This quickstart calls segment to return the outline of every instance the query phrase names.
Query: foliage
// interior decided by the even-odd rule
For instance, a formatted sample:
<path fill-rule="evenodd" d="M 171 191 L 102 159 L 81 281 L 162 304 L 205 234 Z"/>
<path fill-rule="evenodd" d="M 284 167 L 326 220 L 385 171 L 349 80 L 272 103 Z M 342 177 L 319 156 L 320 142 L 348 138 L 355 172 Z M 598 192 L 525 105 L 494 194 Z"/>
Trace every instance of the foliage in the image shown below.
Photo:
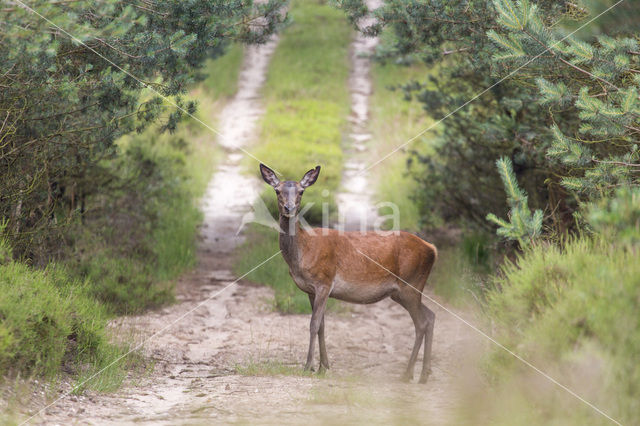
<path fill-rule="evenodd" d="M 433 118 L 443 120 L 435 129 L 435 150 L 431 132 L 416 139 L 413 158 L 421 167 L 412 167 L 414 177 L 420 183 L 416 195 L 425 224 L 438 224 L 440 219 L 450 222 L 457 221 L 466 226 L 486 227 L 485 215 L 506 210 L 507 206 L 497 178 L 490 168 L 496 159 L 506 157 L 512 160 L 516 176 L 529 195 L 530 206 L 550 211 L 546 225 L 559 234 L 575 225 L 572 215 L 584 196 L 593 197 L 637 178 L 637 155 L 634 146 L 637 134 L 633 95 L 638 54 L 634 51 L 632 16 L 639 16 L 638 4 L 625 4 L 541 55 L 572 28 L 577 28 L 610 4 L 599 1 L 589 1 L 589 9 L 570 1 L 549 1 L 523 2 L 478 0 L 440 1 L 387 1 L 377 12 L 379 24 L 364 30 L 373 34 L 387 28 L 395 34 L 380 49 L 377 56 L 381 60 L 403 63 L 420 60 L 437 69 L 437 74 L 398 83 L 404 90 L 406 97 L 418 99 Z M 353 19 L 362 13 L 363 2 L 358 0 L 339 2 Z M 602 32 L 594 42 L 594 33 Z"/>
<path fill-rule="evenodd" d="M 10 373 L 37 374 L 52 377 L 62 371 L 77 373 L 85 373 L 105 367 L 121 354 L 121 349 L 110 344 L 106 329 L 106 315 L 101 305 L 88 296 L 89 290 L 88 283 L 73 280 L 63 269 L 51 267 L 44 270 L 35 270 L 24 264 L 11 261 L 0 266 L 0 355 L 0 373 L 3 377 Z M 105 373 L 98 387 L 105 389 L 114 387 L 125 377 L 120 366 L 113 366 Z"/>
<path fill-rule="evenodd" d="M 0 265 L 10 262 L 13 256 L 12 252 L 12 248 L 4 236 L 8 223 L 9 222 L 6 219 L 0 220 Z"/>
<path fill-rule="evenodd" d="M 432 286 L 435 293 L 452 306 L 468 307 L 477 308 L 477 302 L 483 301 L 491 279 L 490 275 L 493 271 L 493 259 L 494 255 L 489 246 L 489 234 L 477 233 L 464 236 L 460 244 L 439 246 L 438 259 L 428 280 L 428 286 Z"/>
<path fill-rule="evenodd" d="M 469 226 L 488 228 L 485 218 L 488 213 L 506 211 L 506 204 L 498 176 L 492 170 L 496 159 L 505 156 L 513 160 L 515 172 L 531 196 L 530 202 L 534 208 L 542 207 L 549 196 L 539 166 L 545 157 L 536 149 L 539 136 L 534 130 L 537 122 L 543 121 L 530 90 L 503 83 L 476 97 L 499 80 L 492 72 L 491 43 L 485 33 L 496 25 L 494 8 L 490 2 L 481 0 L 431 1 L 386 1 L 377 13 L 381 25 L 368 30 L 378 33 L 382 28 L 393 33 L 380 48 L 377 56 L 381 60 L 405 64 L 420 60 L 436 72 L 427 72 L 408 81 L 399 80 L 395 83 L 403 90 L 405 98 L 418 100 L 433 120 L 444 120 L 427 133 L 415 132 L 411 137 L 421 134 L 409 146 L 412 154 L 409 159 L 413 177 L 419 183 L 415 195 L 424 225 L 459 222 Z M 550 9 L 562 8 L 562 2 L 546 2 Z M 466 107 L 462 106 L 473 98 L 473 102 Z M 448 115 L 461 106 L 453 117 Z"/>
<path fill-rule="evenodd" d="M 617 210 L 624 213 L 616 214 L 615 230 L 607 235 L 570 238 L 562 248 L 542 243 L 528 249 L 513 263 L 507 263 L 488 297 L 488 310 L 500 342 L 511 348 L 517 348 L 520 355 L 549 372 L 569 388 L 580 390 L 579 394 L 623 423 L 633 423 L 637 415 L 640 396 L 640 369 L 637 362 L 637 354 L 640 349 L 640 325 L 637 314 L 640 295 L 640 265 L 637 261 L 638 249 L 627 236 L 638 235 L 639 205 L 631 206 L 633 196 L 622 190 L 615 200 L 603 206 L 592 206 L 586 216 L 606 223 L 611 214 Z M 555 415 L 565 423 L 583 424 L 584 418 L 593 424 L 595 413 L 574 399 L 571 412 L 555 412 L 559 398 L 565 398 L 564 392 L 550 385 L 549 389 L 533 386 L 528 369 L 502 351 L 496 351 L 489 363 L 490 371 L 494 376 L 516 383 L 519 389 L 532 389 L 524 392 L 528 405 L 535 400 L 537 416 L 542 415 L 547 421 Z M 548 395 L 543 398 L 532 394 Z M 619 209 L 612 205 L 625 206 Z"/>
<path fill-rule="evenodd" d="M 174 130 L 184 111 L 194 113 L 196 104 L 183 98 L 187 85 L 199 76 L 196 71 L 207 58 L 219 56 L 232 41 L 261 42 L 286 18 L 279 10 L 283 2 L 276 0 L 255 6 L 251 1 L 163 0 L 145 5 L 130 4 L 109 0 L 96 3 L 91 1 L 53 2 L 37 1 L 28 3 L 38 14 L 7 0 L 0 9 L 0 59 L 6 72 L 0 74 L 0 191 L 0 216 L 10 220 L 8 237 L 14 246 L 15 255 L 29 257 L 44 264 L 65 233 L 64 227 L 91 208 L 98 198 L 117 194 L 135 185 L 121 177 L 120 171 L 105 166 L 120 154 L 114 140 L 125 134 L 142 130 L 154 122 L 159 122 L 161 130 Z M 169 96 L 178 108 L 163 101 L 162 96 Z"/>
<path fill-rule="evenodd" d="M 291 4 L 290 12 L 293 24 L 284 31 L 271 61 L 264 90 L 266 112 L 261 122 L 260 145 L 255 151 L 255 155 L 282 173 L 281 179 L 298 180 L 309 170 L 317 165 L 322 165 L 322 170 L 318 182 L 304 193 L 303 204 L 314 203 L 305 218 L 311 223 L 322 223 L 322 204 L 327 202 L 331 213 L 336 211 L 334 196 L 341 180 L 342 160 L 341 144 L 349 107 L 347 84 L 349 72 L 348 53 L 351 31 L 340 12 L 322 4 L 304 1 L 296 1 Z M 273 213 L 277 212 L 273 191 L 269 189 L 268 197 L 270 209 Z M 251 173 L 256 173 L 255 163 L 251 163 Z M 330 190 L 329 195 L 323 195 L 323 190 Z"/>
<path fill-rule="evenodd" d="M 519 186 L 513 170 L 513 166 L 511 160 L 507 158 L 500 158 L 495 162 L 505 189 L 509 206 L 510 206 L 509 221 L 501 219 L 492 213 L 488 214 L 487 219 L 499 226 L 497 233 L 501 236 L 511 240 L 517 240 L 522 248 L 523 247 L 534 242 L 540 236 L 542 228 L 543 215 L 541 210 L 537 210 L 532 214 L 528 206 L 528 198 L 526 194 Z"/>
<path fill-rule="evenodd" d="M 120 171 L 122 179 L 133 182 L 128 190 L 98 198 L 99 203 L 83 216 L 84 224 L 69 227 L 69 250 L 64 256 L 64 262 L 74 274 L 92 282 L 91 294 L 105 303 L 110 311 L 120 313 L 132 313 L 173 300 L 173 288 L 169 281 L 194 264 L 197 227 L 202 218 L 196 202 L 204 192 L 216 157 L 210 134 L 191 119 L 173 134 L 159 134 L 153 127 L 140 134 L 124 138 L 117 143 L 122 153 L 107 167 Z M 210 106 L 206 100 L 203 105 Z"/>
<path fill-rule="evenodd" d="M 623 244 L 637 247 L 640 243 L 640 188 L 622 188 L 617 190 L 614 197 L 602 199 L 590 205 L 588 211 L 586 218 L 589 225 L 599 233 L 615 239 Z"/>
<path fill-rule="evenodd" d="M 52 257 L 66 266 L 70 274 L 91 283 L 87 291 L 105 305 L 105 309 L 112 313 L 135 313 L 173 300 L 173 286 L 170 281 L 195 262 L 195 243 L 201 215 L 196 202 L 204 192 L 217 156 L 210 132 L 193 119 L 184 120 L 173 134 L 158 132 L 157 126 L 152 126 L 141 133 L 120 138 L 115 144 L 117 156 L 101 160 L 100 167 L 118 174 L 119 186 L 93 196 L 81 218 L 75 218 L 57 234 L 54 247 L 43 247 L 43 265 Z M 208 78 L 192 90 L 193 97 L 206 90 L 208 96 L 202 96 L 197 116 L 200 120 L 211 122 L 218 98 L 229 95 L 240 66 L 240 60 L 223 58 L 208 61 L 202 74 Z M 224 89 L 206 84 L 216 74 Z M 236 67 L 220 74 L 220 67 Z"/>
<path fill-rule="evenodd" d="M 380 60 L 406 64 L 419 59 L 438 70 L 438 74 L 399 82 L 407 98 L 418 99 L 433 118 L 443 120 L 432 132 L 417 139 L 411 168 L 419 186 L 417 197 L 425 223 L 438 223 L 439 219 L 484 227 L 486 214 L 492 213 L 504 236 L 520 237 L 524 250 L 514 262 L 508 262 L 489 286 L 487 311 L 498 340 L 623 423 L 633 423 L 638 412 L 639 371 L 636 360 L 640 342 L 638 317 L 637 206 L 638 163 L 637 94 L 638 79 L 637 18 L 640 11 L 637 2 L 623 2 L 619 7 L 571 36 L 565 37 L 613 4 L 608 1 L 571 2 L 567 1 L 456 0 L 447 2 L 426 0 L 390 1 L 376 11 L 381 23 L 363 31 L 373 33 L 391 29 L 395 35 L 377 53 Z M 472 423 L 552 423 L 601 424 L 602 417 L 504 352 L 498 349 L 487 365 L 494 384 L 490 397 L 476 395 Z M 544 225 L 562 236 L 576 224 L 573 215 L 586 200 L 594 202 L 583 215 L 598 234 L 568 237 L 559 246 L 542 242 L 527 246 L 529 235 L 538 235 L 542 224 L 542 209 L 549 212 Z M 361 0 L 339 1 L 354 21 L 366 11 Z M 506 199 L 492 167 L 497 158 L 507 195 Z M 510 221 L 502 221 L 495 214 L 511 208 Z M 616 187 L 624 188 L 609 199 Z"/>
<path fill-rule="evenodd" d="M 371 164 L 384 156 L 428 125 L 432 121 L 423 112 L 420 103 L 415 99 L 408 102 L 398 96 L 398 91 L 394 90 L 397 82 L 416 78 L 426 73 L 426 66 L 418 62 L 399 66 L 389 63 L 373 62 L 371 72 L 373 91 L 370 100 L 370 116 L 369 125 L 373 139 L 368 143 L 370 151 L 368 162 Z M 397 206 L 400 213 L 399 222 L 399 229 L 419 231 L 420 212 L 413 198 L 418 186 L 407 170 L 407 152 L 395 153 L 391 158 L 376 165 L 368 172 L 369 176 L 376 187 L 376 202 L 392 202 Z M 384 39 L 391 34 L 385 32 L 380 36 Z M 381 215 L 388 213 L 382 208 Z"/>
<path fill-rule="evenodd" d="M 510 68 L 526 65 L 524 71 L 536 82 L 540 95 L 539 103 L 548 107 L 553 117 L 557 112 L 569 109 L 578 119 L 568 122 L 555 119 L 549 133 L 550 144 L 546 154 L 553 161 L 561 164 L 562 185 L 571 191 L 593 198 L 610 193 L 613 188 L 631 184 L 638 185 L 640 173 L 640 153 L 638 147 L 640 128 L 640 99 L 638 95 L 640 80 L 640 50 L 636 37 L 600 35 L 592 43 L 551 31 L 544 21 L 545 15 L 527 1 L 496 0 L 501 32 L 490 31 L 488 35 L 499 47 L 494 57 L 501 65 Z"/>
<path fill-rule="evenodd" d="M 204 192 L 217 156 L 211 134 L 194 120 L 184 120 L 176 132 L 160 134 L 153 125 L 141 133 L 122 138 L 115 142 L 117 156 L 100 160 L 103 168 L 119 172 L 119 178 L 130 183 L 105 194 L 95 194 L 81 220 L 73 220 L 57 242 L 60 261 L 49 263 L 44 269 L 36 269 L 12 260 L 12 248 L 7 238 L 0 239 L 0 375 L 26 374 L 53 377 L 61 372 L 70 373 L 80 381 L 107 366 L 123 353 L 123 348 L 111 344 L 105 327 L 108 316 L 114 313 L 132 313 L 173 299 L 172 286 L 169 281 L 195 262 L 195 245 L 198 223 L 202 219 L 196 201 Z M 215 86 L 207 87 L 208 96 L 204 98 L 197 113 L 199 118 L 210 122 L 216 108 L 215 99 L 229 94 L 240 64 L 238 59 L 225 60 L 207 62 L 204 75 L 219 75 L 224 91 Z M 130 355 L 126 361 L 110 366 L 87 385 L 93 388 L 107 390 L 116 388 L 124 377 L 124 370 L 131 367 Z M 11 221 L 0 219 L 0 234 L 12 230 Z M 235 66 L 235 70 L 226 69 L 224 74 L 217 74 L 223 63 L 225 67 Z M 201 90 L 204 83 L 194 89 L 194 94 Z"/>

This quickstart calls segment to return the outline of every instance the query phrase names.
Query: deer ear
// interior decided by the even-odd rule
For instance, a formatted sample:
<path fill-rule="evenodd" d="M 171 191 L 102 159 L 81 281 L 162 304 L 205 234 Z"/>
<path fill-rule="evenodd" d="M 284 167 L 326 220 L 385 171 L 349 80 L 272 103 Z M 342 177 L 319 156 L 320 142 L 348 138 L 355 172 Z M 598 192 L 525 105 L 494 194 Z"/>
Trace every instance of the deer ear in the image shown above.
<path fill-rule="evenodd" d="M 263 164 L 260 164 L 260 171 L 264 181 L 273 187 L 276 187 L 280 182 L 275 173 L 275 172 L 268 167 Z"/>
<path fill-rule="evenodd" d="M 306 173 L 300 182 L 300 184 L 303 188 L 307 188 L 315 183 L 319 175 L 320 170 L 320 166 L 319 165 L 315 167 L 317 168 L 311 170 Z"/>

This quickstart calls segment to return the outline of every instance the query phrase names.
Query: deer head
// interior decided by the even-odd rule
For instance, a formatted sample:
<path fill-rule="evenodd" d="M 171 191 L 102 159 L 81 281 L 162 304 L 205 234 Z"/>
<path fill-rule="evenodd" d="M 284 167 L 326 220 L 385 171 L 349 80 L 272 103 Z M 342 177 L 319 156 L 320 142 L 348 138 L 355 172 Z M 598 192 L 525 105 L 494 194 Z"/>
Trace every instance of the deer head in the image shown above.
<path fill-rule="evenodd" d="M 260 164 L 261 175 L 266 182 L 274 188 L 277 196 L 278 206 L 280 215 L 286 217 L 295 217 L 299 210 L 302 194 L 306 188 L 314 184 L 318 177 L 320 170 L 320 166 L 316 166 L 316 168 L 308 171 L 299 182 L 295 181 L 280 181 L 273 170 L 262 164 Z"/>

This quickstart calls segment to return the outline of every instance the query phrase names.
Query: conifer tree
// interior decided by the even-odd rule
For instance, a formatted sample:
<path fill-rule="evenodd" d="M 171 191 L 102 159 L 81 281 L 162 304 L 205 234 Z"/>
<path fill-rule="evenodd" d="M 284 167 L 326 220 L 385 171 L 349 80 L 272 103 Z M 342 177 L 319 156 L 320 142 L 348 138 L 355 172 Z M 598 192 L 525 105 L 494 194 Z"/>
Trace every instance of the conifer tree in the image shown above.
<path fill-rule="evenodd" d="M 538 7 L 527 0 L 495 0 L 494 4 L 498 15 L 499 31 L 490 30 L 488 34 L 498 47 L 493 59 L 510 67 L 525 66 L 523 73 L 536 82 L 539 92 L 539 103 L 551 110 L 551 125 L 548 133 L 549 145 L 546 154 L 550 161 L 561 165 L 562 183 L 568 190 L 591 198 L 610 194 L 616 187 L 640 184 L 640 99 L 638 91 L 640 84 L 640 50 L 637 37 L 599 35 L 591 44 L 572 36 L 566 37 L 551 30 L 545 23 Z M 575 111 L 578 120 L 568 123 L 553 119 L 553 112 L 568 109 Z"/>
<path fill-rule="evenodd" d="M 0 176 L 0 217 L 10 221 L 6 237 L 12 239 L 19 254 L 23 255 L 29 246 L 48 238 L 58 213 L 62 222 L 73 216 L 83 198 L 102 196 L 109 192 L 135 191 L 135 182 L 122 180 L 122 173 L 106 168 L 104 164 L 118 155 L 114 141 L 122 135 L 141 130 L 153 122 L 165 130 L 174 130 L 185 111 L 193 113 L 197 105 L 182 99 L 189 83 L 199 78 L 198 70 L 205 60 L 221 55 L 232 42 L 263 42 L 287 18 L 282 9 L 284 0 L 272 0 L 258 4 L 243 0 L 160 0 L 129 3 L 112 0 L 90 1 L 0 0 Z M 168 96 L 179 106 L 170 105 L 159 95 Z"/>
<path fill-rule="evenodd" d="M 510 210 L 508 216 L 509 220 L 500 219 L 495 214 L 491 213 L 487 215 L 487 219 L 499 226 L 497 233 L 505 238 L 518 241 L 521 247 L 531 244 L 541 235 L 543 216 L 542 210 L 537 210 L 532 214 L 528 205 L 528 198 L 526 192 L 520 188 L 513 170 L 513 166 L 511 160 L 507 158 L 501 158 L 496 161 L 496 165 L 505 189 Z"/>
<path fill-rule="evenodd" d="M 446 118 L 436 130 L 413 142 L 412 173 L 420 185 L 416 197 L 427 219 L 435 212 L 448 222 L 486 226 L 487 213 L 499 214 L 509 208 L 493 165 L 497 158 L 507 157 L 512 161 L 514 173 L 529 194 L 528 203 L 533 209 L 547 209 L 546 225 L 558 234 L 576 225 L 572 215 L 583 201 L 607 195 L 618 186 L 637 185 L 640 174 L 638 140 L 640 134 L 638 89 L 640 76 L 637 23 L 640 18 L 640 3 L 623 2 L 596 19 L 592 19 L 612 5 L 606 0 L 592 0 L 587 5 L 575 1 L 453 0 L 445 2 L 437 0 L 391 0 L 377 10 L 379 24 L 364 31 L 374 33 L 387 32 L 377 58 L 403 64 L 421 59 L 433 70 L 418 81 L 398 82 L 406 97 L 418 99 L 432 118 Z M 344 0 L 341 5 L 355 17 L 362 13 L 362 0 Z M 585 24 L 584 28 L 566 39 L 567 35 Z"/>

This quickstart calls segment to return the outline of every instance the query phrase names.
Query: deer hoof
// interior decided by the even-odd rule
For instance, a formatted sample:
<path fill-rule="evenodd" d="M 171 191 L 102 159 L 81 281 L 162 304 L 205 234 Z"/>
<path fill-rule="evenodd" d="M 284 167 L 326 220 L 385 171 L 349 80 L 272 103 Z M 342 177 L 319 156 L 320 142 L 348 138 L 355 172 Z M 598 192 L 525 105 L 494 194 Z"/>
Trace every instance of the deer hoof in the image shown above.
<path fill-rule="evenodd" d="M 314 372 L 315 370 L 312 365 L 308 364 L 307 363 L 304 367 L 304 371 L 307 371 Z"/>
<path fill-rule="evenodd" d="M 401 379 L 403 382 L 408 383 L 412 381 L 413 379 L 413 374 L 406 372 L 408 373 L 403 374 L 402 378 Z"/>
<path fill-rule="evenodd" d="M 430 372 L 429 372 L 425 374 L 421 374 L 419 381 L 420 384 L 425 384 L 427 383 Z"/>

